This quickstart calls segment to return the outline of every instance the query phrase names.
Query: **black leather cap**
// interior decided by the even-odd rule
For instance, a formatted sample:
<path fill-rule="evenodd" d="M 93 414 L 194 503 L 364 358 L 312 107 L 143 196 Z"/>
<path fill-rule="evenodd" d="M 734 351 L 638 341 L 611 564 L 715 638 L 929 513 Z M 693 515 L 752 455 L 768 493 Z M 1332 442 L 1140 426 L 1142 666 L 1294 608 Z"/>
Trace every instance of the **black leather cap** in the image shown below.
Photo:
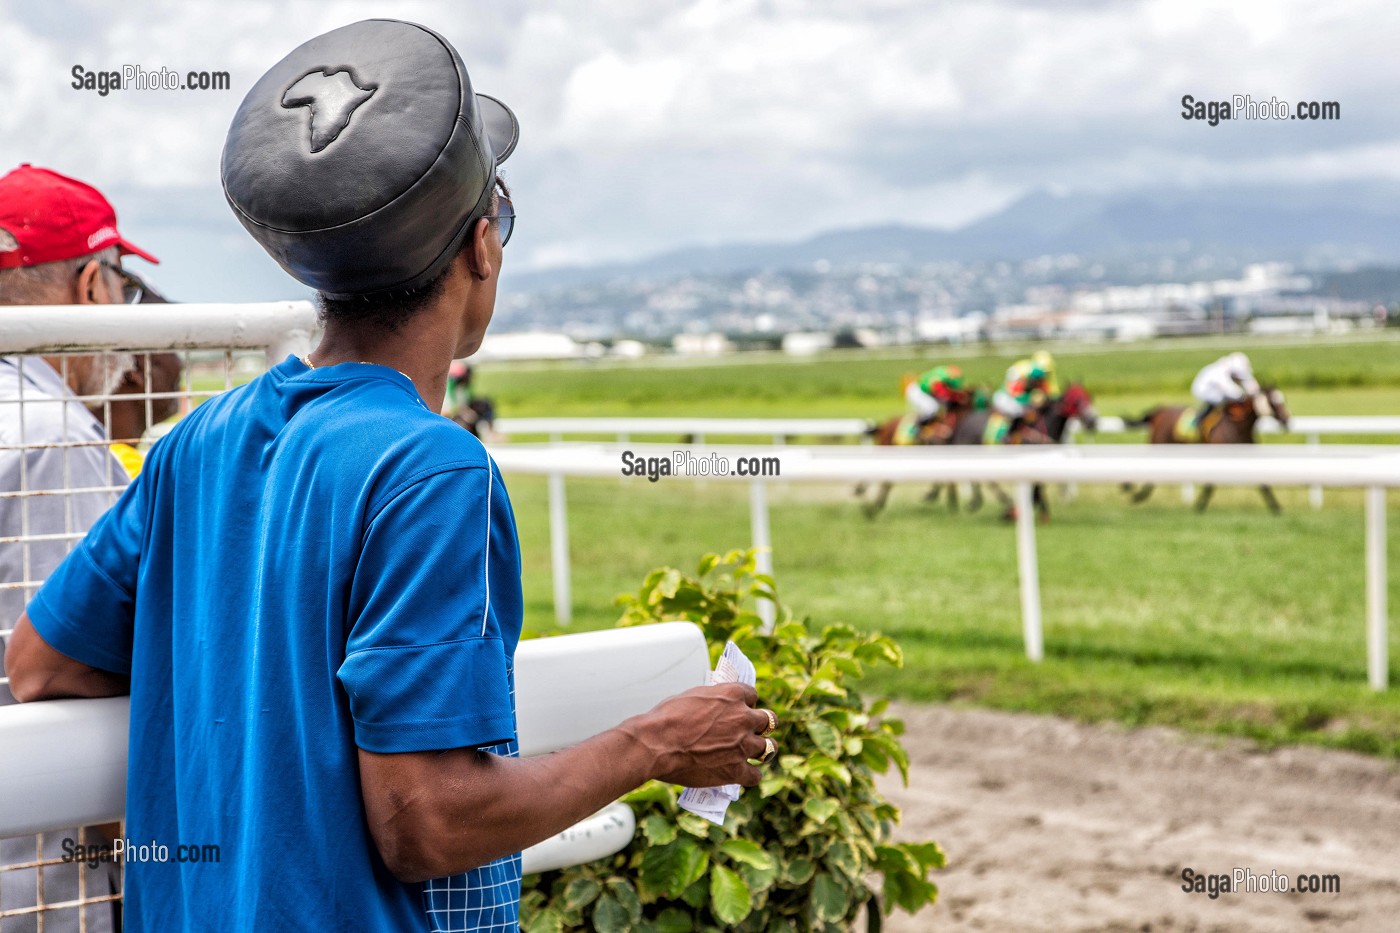
<path fill-rule="evenodd" d="M 488 213 L 497 165 L 513 151 L 519 132 L 516 118 L 502 102 L 474 92 L 462 58 L 444 38 L 420 25 L 392 20 L 367 20 L 337 29 L 303 43 L 274 66 L 250 90 L 233 119 L 223 151 L 222 178 L 225 196 L 241 223 L 291 276 L 335 299 L 415 289 L 442 272 L 458 250 L 474 220 Z"/>

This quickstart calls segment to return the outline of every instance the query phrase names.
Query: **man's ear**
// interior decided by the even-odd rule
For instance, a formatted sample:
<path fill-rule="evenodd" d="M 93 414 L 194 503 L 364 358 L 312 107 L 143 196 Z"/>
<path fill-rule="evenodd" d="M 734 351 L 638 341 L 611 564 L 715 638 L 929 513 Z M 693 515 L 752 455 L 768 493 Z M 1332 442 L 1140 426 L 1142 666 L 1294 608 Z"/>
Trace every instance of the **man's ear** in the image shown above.
<path fill-rule="evenodd" d="M 85 264 L 77 276 L 76 285 L 76 304 L 105 304 L 120 303 L 119 299 L 114 300 L 109 278 L 103 274 L 104 270 L 99 260 L 94 259 Z"/>
<path fill-rule="evenodd" d="M 490 256 L 489 243 L 491 221 L 486 218 L 480 218 L 469 235 L 465 251 L 469 270 L 473 278 L 482 281 L 489 279 L 494 271 Z"/>

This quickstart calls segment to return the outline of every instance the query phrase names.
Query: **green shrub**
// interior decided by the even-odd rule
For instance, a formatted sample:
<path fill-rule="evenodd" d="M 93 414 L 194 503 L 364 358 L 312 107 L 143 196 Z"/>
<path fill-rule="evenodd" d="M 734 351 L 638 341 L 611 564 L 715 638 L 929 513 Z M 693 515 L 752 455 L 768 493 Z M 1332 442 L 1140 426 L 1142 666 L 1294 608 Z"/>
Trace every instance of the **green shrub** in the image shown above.
<path fill-rule="evenodd" d="M 832 624 L 815 633 L 778 604 L 772 578 L 756 573 L 754 551 L 704 556 L 694 577 L 669 567 L 651 572 L 637 594 L 620 597 L 622 626 L 674 620 L 692 621 L 703 629 L 714 661 L 730 639 L 755 663 L 760 703 L 776 712 L 781 724 L 774 737 L 782 753 L 756 789 L 746 789 L 721 828 L 677 807 L 678 789 L 654 781 L 625 798 L 637 815 L 639 831 L 628 847 L 609 859 L 526 878 L 521 906 L 525 933 L 589 928 L 605 933 L 645 931 L 739 930 L 743 931 L 848 930 L 865 906 L 871 930 L 894 906 L 913 912 L 937 899 L 929 871 L 944 866 L 944 854 L 936 843 L 893 843 L 889 837 L 900 812 L 877 792 L 873 777 L 894 765 L 907 782 L 908 759 L 901 742 L 902 722 L 884 716 L 887 700 L 868 704 L 851 687 L 869 665 L 902 665 L 902 652 L 891 639 Z M 778 615 L 773 634 L 765 634 L 753 607 L 757 598 L 773 599 Z"/>

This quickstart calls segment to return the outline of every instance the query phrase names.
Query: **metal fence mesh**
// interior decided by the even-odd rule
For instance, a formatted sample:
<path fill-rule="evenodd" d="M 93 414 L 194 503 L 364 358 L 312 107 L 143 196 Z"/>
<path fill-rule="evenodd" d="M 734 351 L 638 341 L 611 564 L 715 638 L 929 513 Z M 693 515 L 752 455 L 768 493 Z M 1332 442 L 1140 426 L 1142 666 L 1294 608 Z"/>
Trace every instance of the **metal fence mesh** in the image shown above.
<path fill-rule="evenodd" d="M 179 419 L 204 400 L 254 378 L 267 368 L 264 350 L 224 349 L 174 352 L 154 349 L 132 353 L 103 352 L 0 357 L 0 652 L 25 604 L 100 513 L 110 506 L 139 467 L 145 451 Z M 112 824 L 0 840 L 0 933 L 51 933 L 74 930 L 86 933 L 120 929 L 121 868 L 100 854 L 122 827 Z M 7 679 L 0 676 L 0 706 L 13 702 Z"/>

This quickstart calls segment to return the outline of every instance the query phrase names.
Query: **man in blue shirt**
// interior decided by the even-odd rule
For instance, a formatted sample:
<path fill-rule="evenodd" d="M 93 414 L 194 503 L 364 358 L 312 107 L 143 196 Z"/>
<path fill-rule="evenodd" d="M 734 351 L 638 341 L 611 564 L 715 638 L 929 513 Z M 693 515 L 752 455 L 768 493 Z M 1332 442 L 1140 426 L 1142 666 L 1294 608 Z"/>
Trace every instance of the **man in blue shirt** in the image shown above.
<path fill-rule="evenodd" d="M 127 832 L 134 844 L 168 851 L 168 860 L 127 860 L 126 921 L 132 930 L 516 930 L 521 849 L 571 825 L 649 778 L 697 786 L 758 783 L 754 758 L 772 759 L 772 717 L 741 684 L 691 690 L 569 750 L 530 760 L 516 758 L 512 659 L 522 619 L 519 555 L 512 510 L 498 471 L 479 441 L 439 415 L 450 362 L 475 352 L 489 322 L 514 211 L 495 169 L 515 146 L 516 121 L 503 104 L 474 94 L 459 56 L 439 35 L 409 23 L 373 21 L 346 26 L 297 48 L 257 83 L 235 117 L 224 153 L 224 190 L 239 219 L 286 269 L 321 292 L 324 339 L 306 359 L 289 358 L 252 383 L 203 404 L 154 447 L 139 477 L 38 593 L 17 625 L 6 664 L 19 700 L 132 693 Z"/>

